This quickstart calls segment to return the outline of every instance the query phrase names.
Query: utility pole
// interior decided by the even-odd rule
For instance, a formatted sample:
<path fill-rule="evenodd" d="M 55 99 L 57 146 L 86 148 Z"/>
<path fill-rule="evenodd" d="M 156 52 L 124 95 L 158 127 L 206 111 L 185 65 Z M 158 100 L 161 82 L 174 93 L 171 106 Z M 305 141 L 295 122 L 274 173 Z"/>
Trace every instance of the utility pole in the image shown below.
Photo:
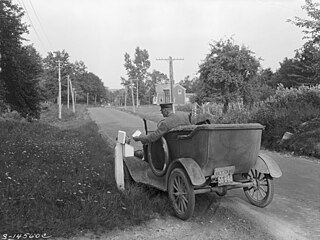
<path fill-rule="evenodd" d="M 181 58 L 172 58 L 170 55 L 169 58 L 165 59 L 157 59 L 155 60 L 160 60 L 169 61 L 169 70 L 170 86 L 170 102 L 174 103 L 173 90 L 174 81 L 173 74 L 173 61 L 178 60 L 185 60 Z"/>
<path fill-rule="evenodd" d="M 70 83 L 69 74 L 67 77 L 67 107 L 69 110 L 69 90 L 70 92 L 69 87 Z"/>
<path fill-rule="evenodd" d="M 132 100 L 133 108 L 133 112 L 135 112 L 135 107 L 134 98 L 133 85 L 133 81 L 134 80 L 130 79 L 131 83 L 131 88 Z"/>
<path fill-rule="evenodd" d="M 58 75 L 59 89 L 58 98 L 59 114 L 58 118 L 61 119 L 61 109 L 62 111 L 61 107 L 62 109 L 61 102 L 61 77 L 60 64 L 60 60 L 58 60 L 58 67 L 59 65 L 58 71 Z"/>
<path fill-rule="evenodd" d="M 124 101 L 124 105 L 126 110 L 127 104 L 127 85 L 124 86 L 125 90 L 124 88 L 125 92 L 125 94 L 124 99 L 125 97 Z"/>
<path fill-rule="evenodd" d="M 73 107 L 73 113 L 75 113 L 75 88 L 72 87 L 72 81 L 69 79 L 71 94 L 72 101 Z"/>
<path fill-rule="evenodd" d="M 138 90 L 138 79 L 135 81 L 137 81 L 136 88 L 137 86 L 136 93 L 136 107 L 138 108 L 139 103 Z"/>

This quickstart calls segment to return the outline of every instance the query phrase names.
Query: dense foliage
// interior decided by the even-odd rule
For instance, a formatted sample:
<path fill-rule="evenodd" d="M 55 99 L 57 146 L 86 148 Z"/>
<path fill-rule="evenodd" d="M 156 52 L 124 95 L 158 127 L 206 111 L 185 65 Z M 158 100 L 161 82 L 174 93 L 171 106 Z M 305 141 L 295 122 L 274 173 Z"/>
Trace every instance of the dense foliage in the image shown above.
<path fill-rule="evenodd" d="M 304 87 L 304 86 L 297 88 L 284 88 L 283 86 L 279 86 L 274 97 L 271 98 L 258 108 L 251 118 L 251 121 L 259 122 L 266 126 L 264 133 L 263 142 L 266 146 L 276 148 L 284 133 L 286 132 L 297 133 L 302 124 L 316 118 L 320 117 L 320 110 L 319 106 L 320 102 L 320 90 L 319 86 L 313 87 Z"/>
<path fill-rule="evenodd" d="M 207 118 L 213 123 L 245 123 L 252 122 L 259 123 L 265 126 L 262 137 L 262 142 L 263 146 L 272 149 L 281 150 L 285 149 L 296 153 L 320 157 L 320 141 L 319 137 L 320 127 L 320 85 L 309 87 L 303 86 L 296 88 L 286 88 L 280 84 L 275 91 L 275 94 L 264 101 L 256 102 L 250 109 L 239 103 L 229 104 L 228 112 L 223 112 L 223 104 L 211 103 L 207 105 L 203 105 L 198 111 L 195 112 L 192 104 L 176 108 L 177 110 L 191 112 L 198 114 L 197 118 L 200 122 Z M 287 132 L 293 133 L 293 138 L 287 141 L 283 141 L 283 135 Z"/>
<path fill-rule="evenodd" d="M 289 20 L 289 22 L 291 22 L 297 26 L 304 29 L 303 31 L 305 34 L 305 38 L 306 38 L 315 43 L 319 43 L 320 41 L 320 33 L 319 28 L 320 30 L 320 3 L 315 2 L 312 0 L 305 0 L 305 5 L 301 8 L 305 10 L 309 18 L 310 19 L 304 19 L 299 17 L 295 17 L 294 20 Z"/>
<path fill-rule="evenodd" d="M 249 87 L 251 81 L 256 77 L 260 64 L 256 58 L 252 56 L 252 52 L 243 46 L 236 45 L 232 39 L 228 39 L 226 40 L 221 40 L 210 45 L 211 48 L 209 53 L 201 65 L 199 71 L 200 75 L 199 79 L 200 83 L 200 87 L 197 93 L 198 98 L 198 102 L 216 101 L 224 104 L 224 112 L 227 112 L 229 103 L 242 99 L 244 103 L 249 103 L 251 99 Z"/>
<path fill-rule="evenodd" d="M 17 5 L 13 4 L 11 0 L 4 0 L 0 2 L 0 75 L 0 85 L 2 90 L 0 92 L 0 100 L 2 107 L 2 111 L 5 105 L 19 112 L 24 116 L 39 117 L 40 105 L 41 100 L 38 86 L 39 84 L 39 75 L 42 70 L 41 58 L 35 49 L 31 45 L 27 46 L 22 46 L 23 39 L 22 35 L 28 32 L 26 25 L 22 23 L 22 18 L 24 14 L 23 10 Z"/>
<path fill-rule="evenodd" d="M 59 60 L 60 62 L 61 81 L 62 89 L 62 101 L 66 101 L 67 97 L 67 77 L 71 80 L 77 96 L 77 102 L 86 102 L 90 103 L 97 102 L 101 102 L 105 101 L 106 95 L 106 90 L 103 84 L 101 79 L 93 73 L 87 71 L 87 67 L 85 66 L 84 62 L 80 61 L 76 61 L 75 63 L 71 63 L 69 59 L 70 57 L 68 53 L 65 50 L 61 51 L 49 52 L 47 56 L 43 61 L 44 63 L 44 72 L 42 76 L 41 87 L 42 85 L 42 92 L 44 99 L 54 101 L 58 95 L 58 76 Z"/>
<path fill-rule="evenodd" d="M 319 79 L 320 73 L 320 4 L 315 2 L 311 0 L 306 0 L 305 5 L 301 8 L 305 10 L 308 16 L 308 19 L 303 19 L 299 17 L 296 17 L 292 20 L 287 20 L 290 22 L 303 29 L 304 35 L 305 33 L 304 39 L 307 39 L 307 41 L 300 49 L 296 50 L 295 57 L 291 59 L 285 58 L 282 63 L 280 63 L 281 66 L 275 74 L 274 83 L 282 83 L 286 87 L 295 87 L 303 85 L 313 86 L 320 83 Z"/>
<path fill-rule="evenodd" d="M 61 69 L 62 97 L 62 101 L 66 101 L 67 95 L 67 76 L 69 75 L 73 83 L 73 87 L 77 94 L 77 98 L 78 102 L 96 103 L 106 101 L 106 90 L 100 78 L 94 74 L 86 71 L 86 67 L 82 61 L 71 63 L 69 60 L 69 54 L 65 51 L 61 51 L 49 52 L 47 57 L 43 59 L 32 45 L 24 45 L 25 39 L 21 36 L 28 33 L 28 28 L 26 24 L 22 23 L 22 18 L 24 14 L 23 9 L 16 4 L 13 4 L 12 0 L 4 0 L 0 2 L 0 113 L 9 110 L 17 110 L 23 117 L 34 118 L 39 118 L 41 109 L 40 105 L 42 101 L 56 101 L 58 94 L 58 61 L 60 61 Z"/>

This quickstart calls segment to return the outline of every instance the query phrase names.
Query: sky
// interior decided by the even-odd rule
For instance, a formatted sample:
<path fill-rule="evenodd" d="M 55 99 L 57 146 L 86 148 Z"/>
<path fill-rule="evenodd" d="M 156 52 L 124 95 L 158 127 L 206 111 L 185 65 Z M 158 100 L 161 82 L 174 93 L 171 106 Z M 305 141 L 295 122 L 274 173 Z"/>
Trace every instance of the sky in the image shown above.
<path fill-rule="evenodd" d="M 274 71 L 280 67 L 280 63 L 285 57 L 294 58 L 295 50 L 301 48 L 304 42 L 302 30 L 286 20 L 299 16 L 306 19 L 306 14 L 301 7 L 305 4 L 304 0 L 139 0 L 12 0 L 25 9 L 27 13 L 23 20 L 30 25 L 28 38 L 42 56 L 46 57 L 48 52 L 65 50 L 70 56 L 70 62 L 83 61 L 88 69 L 102 79 L 105 86 L 111 89 L 118 89 L 122 87 L 120 77 L 127 77 L 124 65 L 124 54 L 128 52 L 132 59 L 136 48 L 147 49 L 151 63 L 150 72 L 154 69 L 169 75 L 169 62 L 156 59 L 172 57 L 184 59 L 179 61 L 174 61 L 173 65 L 175 82 L 182 80 L 187 76 L 193 77 L 197 75 L 201 63 L 210 51 L 210 43 L 224 39 L 233 38 L 236 44 L 245 46 L 253 52 L 255 57 L 261 58 L 261 67 L 270 68 Z"/>

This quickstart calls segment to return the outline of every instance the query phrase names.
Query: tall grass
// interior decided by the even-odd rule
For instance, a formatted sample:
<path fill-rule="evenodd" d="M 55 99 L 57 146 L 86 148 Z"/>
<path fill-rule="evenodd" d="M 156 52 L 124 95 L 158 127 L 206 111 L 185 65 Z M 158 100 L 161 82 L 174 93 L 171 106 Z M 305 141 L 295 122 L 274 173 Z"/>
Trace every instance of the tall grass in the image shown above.
<path fill-rule="evenodd" d="M 44 233 L 56 237 L 63 236 L 67 237 L 80 231 L 107 231 L 113 228 L 120 228 L 130 225 L 139 223 L 150 218 L 156 214 L 165 214 L 170 210 L 167 198 L 156 191 L 139 185 L 133 185 L 127 190 L 123 192 L 118 191 L 114 179 L 113 149 L 108 146 L 99 134 L 97 126 L 90 120 L 84 118 L 85 112 L 79 113 L 74 116 L 70 115 L 69 120 L 65 119 L 59 128 L 59 121 L 53 120 L 49 117 L 52 113 L 47 112 L 47 119 L 43 122 L 26 123 L 13 121 L 0 121 L 0 234 L 31 233 L 29 232 Z M 66 128 L 66 122 L 71 125 L 74 120 L 76 127 Z M 53 124 L 48 126 L 47 121 Z M 56 108 L 49 110 L 55 112 Z"/>

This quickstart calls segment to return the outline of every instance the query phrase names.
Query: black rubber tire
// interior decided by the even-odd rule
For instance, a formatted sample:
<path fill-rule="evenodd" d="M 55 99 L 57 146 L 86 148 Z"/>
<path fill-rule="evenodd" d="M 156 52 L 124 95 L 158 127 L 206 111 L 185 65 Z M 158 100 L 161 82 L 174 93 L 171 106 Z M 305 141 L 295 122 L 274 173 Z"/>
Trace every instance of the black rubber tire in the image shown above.
<path fill-rule="evenodd" d="M 195 201 L 194 186 L 192 185 L 190 180 L 184 169 L 178 167 L 173 169 L 170 174 L 168 185 L 168 193 L 170 201 L 173 207 L 174 212 L 177 217 L 183 220 L 189 219 L 193 214 L 195 206 Z"/>
<path fill-rule="evenodd" d="M 255 182 L 255 186 L 253 186 L 249 188 L 243 188 L 245 194 L 250 203 L 256 206 L 261 207 L 265 207 L 270 204 L 273 198 L 274 194 L 274 186 L 272 177 L 268 174 L 265 174 L 260 172 L 255 169 L 253 169 L 245 176 L 249 179 Z"/>
<path fill-rule="evenodd" d="M 164 157 L 163 155 L 163 161 L 164 161 L 163 165 L 160 169 L 155 166 L 155 160 L 157 160 L 152 157 L 153 154 L 152 153 L 153 149 L 152 144 L 158 144 L 157 142 L 148 144 L 147 148 L 148 154 L 148 160 L 150 167 L 152 171 L 156 176 L 161 177 L 165 175 L 166 174 L 169 163 L 169 151 L 167 142 L 164 137 L 162 137 L 157 141 L 160 141 L 162 145 Z"/>

